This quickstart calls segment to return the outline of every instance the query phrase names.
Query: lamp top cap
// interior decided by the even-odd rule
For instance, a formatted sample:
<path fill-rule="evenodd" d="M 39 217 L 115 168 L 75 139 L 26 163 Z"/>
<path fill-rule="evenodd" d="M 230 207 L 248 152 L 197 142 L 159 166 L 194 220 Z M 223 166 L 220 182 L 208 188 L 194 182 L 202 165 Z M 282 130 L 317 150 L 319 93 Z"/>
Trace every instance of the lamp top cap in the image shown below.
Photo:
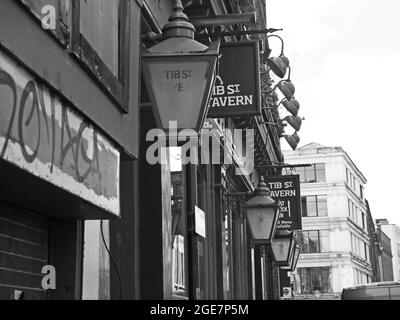
<path fill-rule="evenodd" d="M 258 185 L 257 186 L 254 191 L 254 194 L 257 195 L 261 196 L 265 196 L 269 197 L 270 191 L 266 184 L 263 176 L 261 175 L 259 179 Z"/>
<path fill-rule="evenodd" d="M 190 23 L 187 15 L 183 12 L 184 8 L 182 4 L 181 0 L 175 0 L 173 7 L 173 12 L 169 18 L 169 23 L 166 24 L 163 29 L 163 35 L 165 39 L 173 37 L 184 37 L 194 39 L 194 34 L 195 30 L 194 26 Z"/>

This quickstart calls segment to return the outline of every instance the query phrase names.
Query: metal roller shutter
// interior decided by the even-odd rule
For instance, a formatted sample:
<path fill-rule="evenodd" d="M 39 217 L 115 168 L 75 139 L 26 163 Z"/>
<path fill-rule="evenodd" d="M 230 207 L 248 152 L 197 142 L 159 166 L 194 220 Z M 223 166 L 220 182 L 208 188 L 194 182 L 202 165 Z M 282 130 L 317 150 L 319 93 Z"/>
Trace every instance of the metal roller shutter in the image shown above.
<path fill-rule="evenodd" d="M 45 217 L 28 212 L 11 205 L 0 200 L 0 300 L 5 300 L 14 299 L 15 290 L 23 292 L 25 300 L 40 299 L 47 299 L 47 291 L 42 289 L 41 284 L 43 276 L 41 272 L 43 266 L 48 264 L 48 244 L 49 220 Z"/>

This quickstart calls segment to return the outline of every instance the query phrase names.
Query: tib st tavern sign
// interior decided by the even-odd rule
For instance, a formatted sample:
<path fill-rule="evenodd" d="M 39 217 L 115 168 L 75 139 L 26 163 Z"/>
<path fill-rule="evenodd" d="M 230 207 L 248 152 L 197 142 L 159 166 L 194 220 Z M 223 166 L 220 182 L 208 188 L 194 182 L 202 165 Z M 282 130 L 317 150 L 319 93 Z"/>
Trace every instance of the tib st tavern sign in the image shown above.
<path fill-rule="evenodd" d="M 286 230 L 290 231 L 302 229 L 301 198 L 300 189 L 300 180 L 298 175 L 287 175 L 283 176 L 275 176 L 267 177 L 267 185 L 270 190 L 270 197 L 277 201 L 280 208 L 280 217 L 277 226 L 277 230 Z"/>
<path fill-rule="evenodd" d="M 207 117 L 210 118 L 219 118 L 255 115 L 261 114 L 260 78 L 259 65 L 259 41 L 242 41 L 231 43 L 222 43 L 220 49 L 220 58 L 219 71 L 214 88 Z"/>

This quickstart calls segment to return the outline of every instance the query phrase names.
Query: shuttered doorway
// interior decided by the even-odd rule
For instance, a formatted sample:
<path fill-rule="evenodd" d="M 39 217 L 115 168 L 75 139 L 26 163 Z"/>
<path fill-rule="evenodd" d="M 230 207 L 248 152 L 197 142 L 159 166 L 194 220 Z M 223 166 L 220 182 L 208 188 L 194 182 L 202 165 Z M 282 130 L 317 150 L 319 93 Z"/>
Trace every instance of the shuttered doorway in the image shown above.
<path fill-rule="evenodd" d="M 6 300 L 15 299 L 16 295 L 23 291 L 23 299 L 28 300 L 47 299 L 47 291 L 42 289 L 41 282 L 44 275 L 41 274 L 42 267 L 48 264 L 48 244 L 49 222 L 48 218 L 24 210 L 0 200 L 0 300 Z"/>

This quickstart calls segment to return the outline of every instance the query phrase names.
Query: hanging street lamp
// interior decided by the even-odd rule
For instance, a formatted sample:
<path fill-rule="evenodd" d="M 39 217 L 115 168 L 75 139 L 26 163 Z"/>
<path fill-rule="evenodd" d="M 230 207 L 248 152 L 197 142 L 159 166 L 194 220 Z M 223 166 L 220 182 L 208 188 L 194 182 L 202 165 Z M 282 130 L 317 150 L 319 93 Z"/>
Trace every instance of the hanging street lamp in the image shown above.
<path fill-rule="evenodd" d="M 183 7 L 180 0 L 175 0 L 172 14 L 163 29 L 163 41 L 142 52 L 142 70 L 156 122 L 158 127 L 167 131 L 171 121 L 177 122 L 177 130 L 190 129 L 200 132 L 207 114 L 215 78 L 215 73 L 219 51 L 219 41 L 211 43 L 209 47 L 195 40 L 194 36 L 195 28 L 189 21 L 187 15 L 183 13 Z"/>
<path fill-rule="evenodd" d="M 273 253 L 275 258 L 275 262 L 277 266 L 285 267 L 290 266 L 291 262 L 291 257 L 293 254 L 296 244 L 296 240 L 294 232 L 288 233 L 281 233 L 275 237 L 271 245 Z"/>
<path fill-rule="evenodd" d="M 301 248 L 299 244 L 296 244 L 290 262 L 291 260 L 290 266 L 286 267 L 281 267 L 282 270 L 288 271 L 292 272 L 296 270 L 297 265 L 300 254 Z"/>
<path fill-rule="evenodd" d="M 269 244 L 273 239 L 276 229 L 280 213 L 278 203 L 269 196 L 270 190 L 268 189 L 263 177 L 260 178 L 258 185 L 253 194 L 252 198 L 246 202 L 243 206 L 246 210 L 246 216 L 248 224 L 250 228 L 253 241 L 256 244 Z"/>

